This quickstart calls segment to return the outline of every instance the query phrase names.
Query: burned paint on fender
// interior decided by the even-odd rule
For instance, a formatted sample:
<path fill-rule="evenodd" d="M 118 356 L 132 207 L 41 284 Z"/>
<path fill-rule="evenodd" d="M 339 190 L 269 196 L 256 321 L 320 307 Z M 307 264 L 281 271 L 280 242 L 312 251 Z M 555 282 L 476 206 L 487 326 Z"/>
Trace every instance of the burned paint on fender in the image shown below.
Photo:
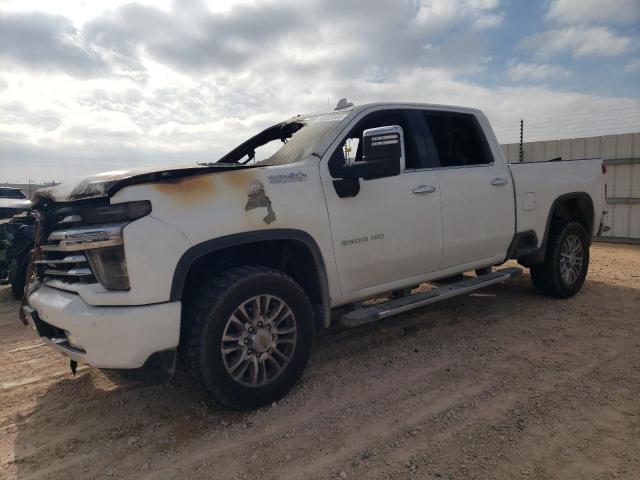
<path fill-rule="evenodd" d="M 233 204 L 247 199 L 244 208 L 245 212 L 261 208 L 266 208 L 266 215 L 260 220 L 268 225 L 276 221 L 276 215 L 270 199 L 266 194 L 264 184 L 259 180 L 255 179 L 255 171 L 243 170 L 218 174 L 166 179 L 152 183 L 153 188 L 171 198 L 177 203 L 188 204 L 201 203 L 209 203 L 214 205 L 223 197 Z M 238 207 L 242 208 L 242 202 Z"/>
<path fill-rule="evenodd" d="M 219 172 L 187 177 L 168 178 L 150 183 L 153 188 L 171 198 L 176 202 L 189 204 L 213 202 L 221 195 L 226 196 L 235 194 L 244 197 L 246 186 L 254 177 L 254 173 L 247 171 L 240 171 L 228 172 Z"/>
<path fill-rule="evenodd" d="M 244 211 L 249 211 L 258 208 L 267 208 L 267 214 L 262 220 L 268 225 L 275 221 L 276 217 L 275 213 L 272 207 L 271 202 L 265 191 L 264 186 L 259 180 L 253 180 L 247 187 L 247 192 L 248 200 Z"/>
<path fill-rule="evenodd" d="M 197 176 L 167 179 L 153 183 L 153 187 L 159 191 L 170 196 L 183 203 L 197 203 L 213 196 L 213 189 L 212 180 L 210 175 Z"/>

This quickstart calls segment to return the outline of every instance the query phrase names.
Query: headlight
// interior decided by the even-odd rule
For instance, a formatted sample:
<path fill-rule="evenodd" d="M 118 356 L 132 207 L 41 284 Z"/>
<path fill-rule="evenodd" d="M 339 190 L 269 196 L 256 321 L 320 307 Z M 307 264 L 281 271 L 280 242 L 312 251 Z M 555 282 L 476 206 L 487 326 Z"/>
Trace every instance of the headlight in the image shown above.
<path fill-rule="evenodd" d="M 55 252 L 84 252 L 96 278 L 107 290 L 126 290 L 130 288 L 124 251 L 122 230 L 127 223 L 116 223 L 114 224 L 100 225 L 56 231 L 49 235 L 48 244 L 41 247 L 44 252 L 50 251 Z M 40 262 L 46 263 L 46 260 Z"/>
<path fill-rule="evenodd" d="M 93 272 L 97 279 L 106 289 L 113 290 L 128 290 L 130 287 L 124 251 L 124 246 L 119 246 L 87 250 L 86 253 Z"/>
<path fill-rule="evenodd" d="M 69 227 L 54 231 L 49 235 L 47 243 L 40 248 L 44 252 L 84 252 L 91 267 L 92 272 L 100 283 L 108 290 L 126 290 L 130 288 L 123 243 L 123 228 L 131 221 L 151 213 L 151 204 L 147 201 L 138 201 L 95 207 L 85 207 L 69 206 L 56 212 L 56 225 Z M 83 226 L 73 227 L 80 222 Z M 46 260 L 37 262 L 47 264 Z"/>
<path fill-rule="evenodd" d="M 69 206 L 61 208 L 55 212 L 55 222 L 62 227 L 73 224 L 89 225 L 116 222 L 125 222 L 134 220 L 140 218 L 149 214 L 152 210 L 150 201 L 135 201 L 110 205 L 96 206 Z"/>

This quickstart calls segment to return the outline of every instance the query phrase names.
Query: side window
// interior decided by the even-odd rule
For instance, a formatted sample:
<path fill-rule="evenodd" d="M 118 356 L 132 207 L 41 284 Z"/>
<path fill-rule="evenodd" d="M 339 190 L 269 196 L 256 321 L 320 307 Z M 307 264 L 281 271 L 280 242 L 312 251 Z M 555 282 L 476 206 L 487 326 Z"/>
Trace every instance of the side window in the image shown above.
<path fill-rule="evenodd" d="M 492 160 L 481 131 L 476 119 L 472 115 L 456 113 L 426 111 L 424 115 L 439 157 L 440 166 L 448 167 L 491 164 Z"/>
<path fill-rule="evenodd" d="M 418 159 L 416 152 L 414 139 L 403 111 L 387 110 L 369 114 L 356 125 L 343 140 L 331 157 L 329 166 L 332 174 L 335 177 L 341 166 L 347 163 L 357 162 L 362 160 L 362 143 L 361 141 L 364 130 L 383 126 L 398 125 L 403 129 L 406 167 L 406 169 L 418 168 Z"/>

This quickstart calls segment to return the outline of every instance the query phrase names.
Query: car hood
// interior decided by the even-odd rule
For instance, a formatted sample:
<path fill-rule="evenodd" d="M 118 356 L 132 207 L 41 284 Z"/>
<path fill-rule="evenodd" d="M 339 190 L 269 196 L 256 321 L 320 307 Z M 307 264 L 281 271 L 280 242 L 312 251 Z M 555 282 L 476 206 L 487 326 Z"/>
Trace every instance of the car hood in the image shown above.
<path fill-rule="evenodd" d="M 32 201 L 34 206 L 48 200 L 56 202 L 65 202 L 77 200 L 111 196 L 122 188 L 131 185 L 166 179 L 175 178 L 239 169 L 255 168 L 251 166 L 236 164 L 209 164 L 196 166 L 165 168 L 145 168 L 111 171 L 97 174 L 86 178 L 78 182 L 63 183 L 57 186 L 40 189 L 33 194 Z"/>
<path fill-rule="evenodd" d="M 28 210 L 31 206 L 31 201 L 26 199 L 4 198 L 0 198 L 0 219 L 9 218 L 23 211 Z"/>

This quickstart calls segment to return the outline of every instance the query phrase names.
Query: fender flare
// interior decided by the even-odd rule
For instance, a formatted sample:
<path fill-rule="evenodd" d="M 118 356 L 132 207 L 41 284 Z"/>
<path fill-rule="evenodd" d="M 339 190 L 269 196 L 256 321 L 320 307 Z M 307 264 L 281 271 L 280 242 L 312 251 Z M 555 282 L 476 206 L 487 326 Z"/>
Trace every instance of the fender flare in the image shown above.
<path fill-rule="evenodd" d="M 595 212 L 593 200 L 587 192 L 572 192 L 561 195 L 554 200 L 549 210 L 542 242 L 537 252 L 527 256 L 524 260 L 530 263 L 539 263 L 544 261 L 546 254 L 547 243 L 551 224 L 554 214 L 562 204 L 569 200 L 576 199 L 581 199 L 586 200 L 589 208 L 588 217 L 587 219 L 589 223 L 587 231 L 588 238 L 590 243 L 593 233 L 593 227 L 595 219 Z"/>
<path fill-rule="evenodd" d="M 226 248 L 263 241 L 278 240 L 294 240 L 302 243 L 310 250 L 317 272 L 324 316 L 329 310 L 330 301 L 327 275 L 324 261 L 319 247 L 316 241 L 306 232 L 294 229 L 266 229 L 232 234 L 208 240 L 192 246 L 182 254 L 175 268 L 170 291 L 170 301 L 177 301 L 181 300 L 184 285 L 189 271 L 196 260 L 203 256 Z"/>

